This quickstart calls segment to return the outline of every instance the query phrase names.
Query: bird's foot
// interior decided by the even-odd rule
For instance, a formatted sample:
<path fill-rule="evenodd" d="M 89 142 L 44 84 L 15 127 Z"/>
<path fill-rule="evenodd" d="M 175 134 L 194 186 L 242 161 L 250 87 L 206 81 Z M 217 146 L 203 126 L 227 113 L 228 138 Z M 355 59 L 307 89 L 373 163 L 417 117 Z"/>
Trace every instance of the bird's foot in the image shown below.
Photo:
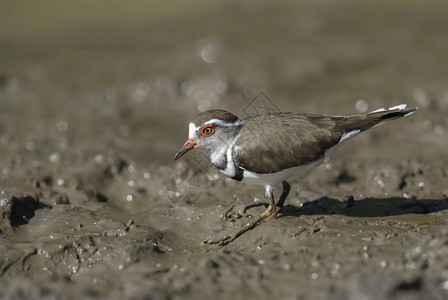
<path fill-rule="evenodd" d="M 282 207 L 274 205 L 276 203 L 271 203 L 267 208 L 260 216 L 245 224 L 241 226 L 239 230 L 232 234 L 227 235 L 222 238 L 213 239 L 205 240 L 204 243 L 207 244 L 218 244 L 219 247 L 223 247 L 233 241 L 241 235 L 246 232 L 254 228 L 259 222 L 268 217 L 272 215 L 275 219 L 278 213 L 282 210 Z M 224 220 L 228 220 L 230 211 L 234 208 L 231 206 L 225 213 L 223 217 Z"/>
<path fill-rule="evenodd" d="M 230 215 L 230 213 L 233 209 L 235 205 L 233 205 L 223 214 L 222 219 L 224 221 L 234 218 Z"/>
<path fill-rule="evenodd" d="M 261 215 L 261 217 L 265 218 L 273 214 L 274 213 L 275 213 L 277 206 L 276 208 L 275 204 L 270 204 L 267 208 Z"/>
<path fill-rule="evenodd" d="M 222 238 L 213 239 L 205 240 L 204 243 L 207 244 L 218 244 L 218 247 L 222 247 L 228 244 L 233 241 L 241 235 L 246 232 L 252 229 L 261 221 L 271 215 L 274 211 L 269 214 L 264 214 L 264 213 L 257 218 L 241 226 L 241 228 L 233 234 L 227 235 Z"/>
<path fill-rule="evenodd" d="M 283 207 L 275 206 L 275 209 L 272 214 L 274 219 L 278 218 L 278 213 L 281 212 L 281 211 Z"/>
<path fill-rule="evenodd" d="M 227 235 L 222 238 L 210 239 L 203 241 L 204 244 L 218 244 L 218 246 L 219 246 L 223 243 L 232 238 L 232 235 Z"/>

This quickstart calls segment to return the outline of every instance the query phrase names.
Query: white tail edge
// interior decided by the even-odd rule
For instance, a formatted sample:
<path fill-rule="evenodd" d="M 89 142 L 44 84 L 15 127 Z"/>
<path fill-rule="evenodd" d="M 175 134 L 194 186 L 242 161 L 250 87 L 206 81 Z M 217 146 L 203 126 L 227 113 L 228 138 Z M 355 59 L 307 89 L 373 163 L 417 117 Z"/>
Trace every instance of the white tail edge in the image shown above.
<path fill-rule="evenodd" d="M 386 109 L 387 108 L 381 108 L 370 112 L 370 113 L 374 113 L 386 111 L 390 110 L 399 109 L 405 109 L 407 106 L 407 104 L 399 104 L 401 105 L 397 105 Z M 408 114 L 406 115 L 408 115 L 412 113 L 412 112 Z"/>

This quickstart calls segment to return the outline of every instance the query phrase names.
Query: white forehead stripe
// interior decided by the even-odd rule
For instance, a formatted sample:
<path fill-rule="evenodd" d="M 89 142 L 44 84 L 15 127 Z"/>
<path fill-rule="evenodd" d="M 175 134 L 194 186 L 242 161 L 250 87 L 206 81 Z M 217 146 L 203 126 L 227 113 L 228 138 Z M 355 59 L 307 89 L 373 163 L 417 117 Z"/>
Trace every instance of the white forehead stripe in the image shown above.
<path fill-rule="evenodd" d="M 222 120 L 216 119 L 212 119 L 204 123 L 204 125 L 215 124 L 219 126 L 227 127 L 240 126 L 244 124 L 244 122 L 243 121 L 238 119 L 236 122 L 232 123 L 223 122 Z"/>
<path fill-rule="evenodd" d="M 189 131 L 188 138 L 190 139 L 194 139 L 195 135 L 196 130 L 197 132 L 198 127 L 196 127 L 193 123 L 189 123 Z"/>

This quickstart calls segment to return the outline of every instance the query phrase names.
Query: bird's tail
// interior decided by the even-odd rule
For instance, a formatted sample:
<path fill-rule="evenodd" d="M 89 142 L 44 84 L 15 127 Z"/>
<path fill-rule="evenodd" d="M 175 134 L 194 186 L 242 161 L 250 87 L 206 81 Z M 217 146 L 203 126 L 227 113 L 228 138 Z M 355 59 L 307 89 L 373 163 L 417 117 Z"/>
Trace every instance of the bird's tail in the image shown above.
<path fill-rule="evenodd" d="M 378 109 L 371 112 L 366 115 L 369 116 L 379 116 L 381 120 L 393 119 L 405 116 L 407 116 L 413 113 L 417 108 L 418 107 L 411 108 L 407 108 L 407 104 L 399 104 L 401 105 L 394 106 L 386 109 L 384 108 Z"/>
<path fill-rule="evenodd" d="M 350 115 L 341 120 L 336 120 L 337 126 L 343 132 L 347 132 L 356 131 L 361 132 L 371 128 L 378 125 L 386 120 L 390 120 L 398 118 L 412 114 L 417 108 L 405 108 L 407 107 L 406 103 L 388 108 L 381 108 L 365 114 Z"/>

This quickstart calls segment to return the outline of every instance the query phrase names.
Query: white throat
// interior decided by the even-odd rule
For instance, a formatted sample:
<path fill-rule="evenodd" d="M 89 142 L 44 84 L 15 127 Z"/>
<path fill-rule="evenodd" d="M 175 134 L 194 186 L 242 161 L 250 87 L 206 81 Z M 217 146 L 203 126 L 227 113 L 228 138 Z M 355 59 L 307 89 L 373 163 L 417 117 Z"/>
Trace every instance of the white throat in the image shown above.
<path fill-rule="evenodd" d="M 224 143 L 219 145 L 209 153 L 209 158 L 211 162 L 215 165 L 218 165 L 223 159 L 224 161 L 227 156 L 228 149 L 232 148 L 230 147 L 231 146 Z"/>

